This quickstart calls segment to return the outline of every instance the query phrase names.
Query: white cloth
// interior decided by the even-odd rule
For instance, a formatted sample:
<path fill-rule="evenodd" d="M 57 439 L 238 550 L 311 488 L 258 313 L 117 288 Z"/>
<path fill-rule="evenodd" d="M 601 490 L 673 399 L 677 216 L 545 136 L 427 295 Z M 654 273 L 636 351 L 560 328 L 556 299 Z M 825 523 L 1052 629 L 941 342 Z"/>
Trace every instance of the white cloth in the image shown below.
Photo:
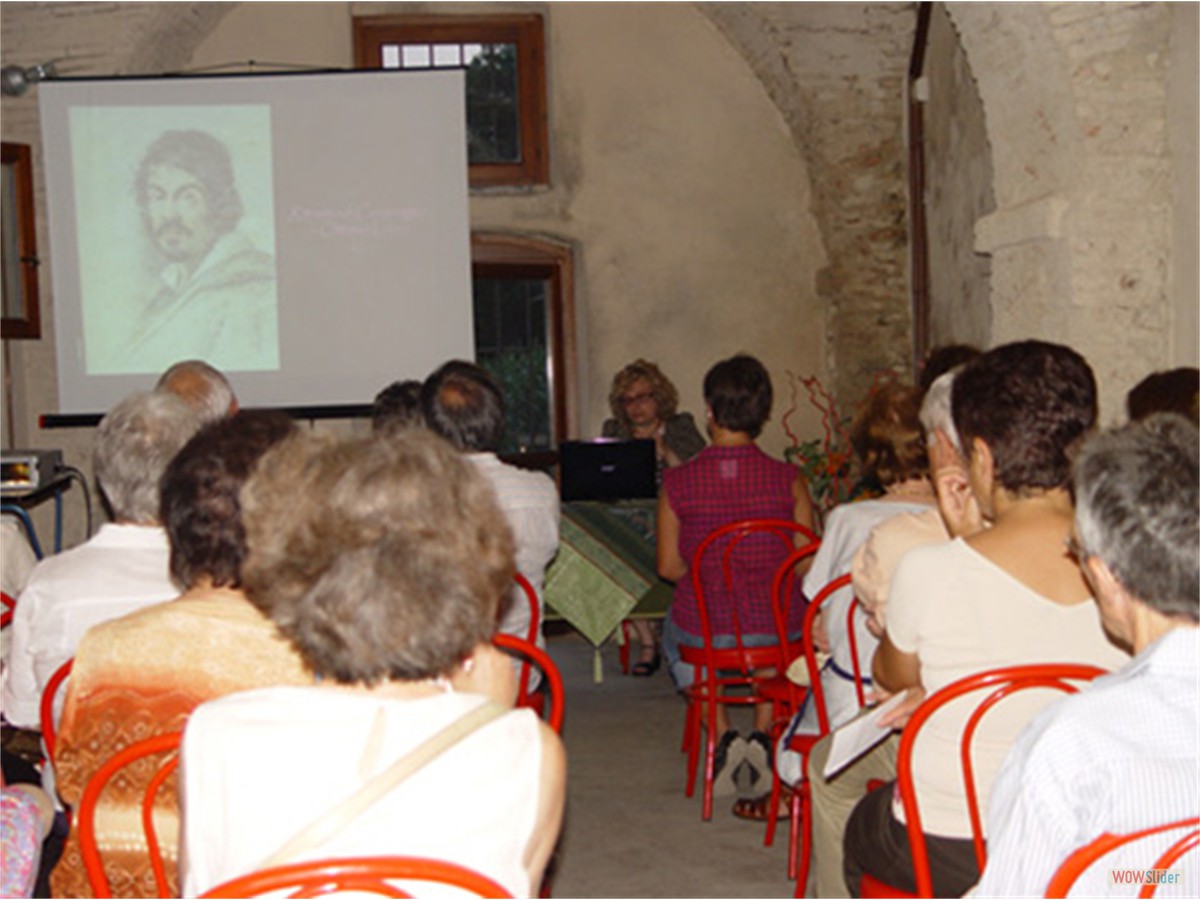
<path fill-rule="evenodd" d="M 545 571 L 557 552 L 559 544 L 560 501 L 553 480 L 543 473 L 525 470 L 503 463 L 493 453 L 469 453 L 466 458 L 490 481 L 513 534 L 516 545 L 516 568 L 535 588 L 539 606 L 539 620 L 544 610 L 543 587 Z M 531 616 L 527 599 L 517 586 L 513 588 L 508 609 L 502 619 L 499 630 L 521 638 L 527 637 Z M 539 646 L 545 646 L 539 627 L 537 642 Z"/>
<path fill-rule="evenodd" d="M 1072 605 L 1059 604 L 1036 593 L 958 538 L 948 543 L 914 549 L 902 559 L 893 577 L 888 608 L 888 635 L 898 650 L 919 656 L 922 684 L 929 694 L 967 676 L 997 667 L 1042 663 L 1079 663 L 1114 670 L 1128 661 L 1128 655 L 1113 645 L 1104 633 L 1095 603 L 1091 599 Z M 913 772 L 925 832 L 948 837 L 971 837 L 959 763 L 959 738 L 966 719 L 980 698 L 969 696 L 950 702 L 924 726 L 914 751 Z M 1060 695 L 1049 691 L 1027 691 L 1001 703 L 984 718 L 973 740 L 974 760 L 981 809 L 985 811 L 994 777 L 1021 728 L 1045 705 Z M 898 803 L 893 808 L 898 821 L 904 821 Z"/>
<path fill-rule="evenodd" d="M 182 804 L 184 812 L 183 896 L 191 897 L 233 877 L 253 871 L 292 838 L 410 750 L 484 701 L 480 695 L 448 693 L 416 699 L 383 698 L 322 687 L 276 687 L 235 694 L 201 705 L 192 714 L 185 732 L 182 761 Z M 396 787 L 330 839 L 294 860 L 367 855 L 414 855 L 456 862 L 495 879 L 517 897 L 530 897 L 530 884 L 523 860 L 536 820 L 542 757 L 540 723 L 530 710 L 510 711 L 462 740 Z"/>
<path fill-rule="evenodd" d="M 802 583 L 805 597 L 812 599 L 831 581 L 848 573 L 855 553 L 877 526 L 899 515 L 917 513 L 929 509 L 929 504 L 894 499 L 874 499 L 840 505 L 829 513 L 819 549 Z M 853 676 L 853 664 L 846 618 L 855 594 L 850 585 L 835 592 L 823 605 L 830 645 L 830 657 L 821 670 L 821 682 L 831 728 L 836 728 L 853 718 L 860 709 Z M 809 698 L 789 724 L 778 744 L 776 752 L 777 771 L 786 783 L 795 784 L 803 773 L 800 754 L 786 749 L 793 735 L 819 733 L 816 704 Z M 870 683 L 871 663 L 878 641 L 866 628 L 866 614 L 855 612 L 854 623 L 858 659 L 865 682 Z"/>
<path fill-rule="evenodd" d="M 829 582 L 849 572 L 854 555 L 876 527 L 898 515 L 920 513 L 929 509 L 929 504 L 879 498 L 841 505 L 830 512 L 820 548 L 804 580 L 804 594 L 811 599 Z M 824 605 L 830 645 L 830 659 L 844 673 L 853 673 L 853 663 L 848 630 L 845 626 L 848 611 L 855 595 L 851 585 L 836 592 Z M 831 725 L 835 728 L 854 717 L 859 709 L 853 681 L 840 676 L 828 668 L 821 673 Z M 878 641 L 866 627 L 866 615 L 855 613 L 854 624 L 858 661 L 865 678 L 870 681 L 871 664 Z M 813 727 L 810 733 L 816 733 L 815 707 L 809 719 Z"/>
<path fill-rule="evenodd" d="M 1042 895 L 1052 875 L 1070 853 L 1104 833 L 1127 833 L 1197 815 L 1200 810 L 1200 630 L 1181 626 L 1167 633 L 1121 670 L 1050 706 L 1021 734 L 995 782 L 989 812 L 988 862 L 976 895 Z M 1137 886 L 1114 887 L 1108 873 L 1117 866 L 1146 870 L 1181 832 L 1172 837 L 1148 839 L 1084 872 L 1071 896 L 1136 896 Z M 1195 896 L 1200 884 L 1200 857 L 1193 851 L 1174 869 L 1182 874 L 1179 886 L 1160 886 L 1157 896 Z"/>
<path fill-rule="evenodd" d="M 938 509 L 934 507 L 917 513 L 907 513 L 899 515 L 878 526 L 856 552 L 851 568 L 855 593 L 864 609 L 873 617 L 881 630 L 886 627 L 886 606 L 892 577 L 899 562 L 908 552 L 917 547 L 949 541 L 951 537 Z"/>
<path fill-rule="evenodd" d="M 10 724 L 25 728 L 38 728 L 41 692 L 55 670 L 74 655 L 82 636 L 89 628 L 146 606 L 174 598 L 179 592 L 169 576 L 169 545 L 163 528 L 107 523 L 85 544 L 40 561 L 33 571 L 18 601 L 12 627 L 11 654 L 4 672 L 3 711 Z"/>
<path fill-rule="evenodd" d="M 16 519 L 5 516 L 0 521 L 0 590 L 14 600 L 20 595 L 37 560 L 23 526 Z M 0 634 L 0 666 L 7 659 L 10 628 L 5 628 Z"/>

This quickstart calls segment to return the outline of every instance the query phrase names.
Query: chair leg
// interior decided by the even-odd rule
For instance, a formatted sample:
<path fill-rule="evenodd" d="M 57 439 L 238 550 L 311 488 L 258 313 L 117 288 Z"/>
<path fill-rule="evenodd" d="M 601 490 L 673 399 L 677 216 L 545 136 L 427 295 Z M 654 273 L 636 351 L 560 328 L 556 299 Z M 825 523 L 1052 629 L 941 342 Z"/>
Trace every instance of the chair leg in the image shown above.
<path fill-rule="evenodd" d="M 699 759 L 700 746 L 702 738 L 699 703 L 694 699 L 689 699 L 685 717 L 684 745 L 682 749 L 687 753 L 687 780 L 685 796 L 689 798 L 693 796 Z"/>
<path fill-rule="evenodd" d="M 772 771 L 772 785 L 767 810 L 768 811 L 764 839 L 764 846 L 769 847 L 773 845 L 777 824 L 776 817 L 773 813 L 777 810 L 782 793 L 782 782 L 777 773 Z M 789 864 L 789 875 L 792 868 Z"/>
<path fill-rule="evenodd" d="M 796 793 L 792 813 L 792 822 L 793 836 L 789 854 L 794 855 L 796 837 L 794 833 L 798 825 L 801 846 L 796 868 L 796 888 L 793 896 L 802 899 L 805 895 L 811 860 L 812 839 L 811 802 L 808 782 L 804 781 Z"/>

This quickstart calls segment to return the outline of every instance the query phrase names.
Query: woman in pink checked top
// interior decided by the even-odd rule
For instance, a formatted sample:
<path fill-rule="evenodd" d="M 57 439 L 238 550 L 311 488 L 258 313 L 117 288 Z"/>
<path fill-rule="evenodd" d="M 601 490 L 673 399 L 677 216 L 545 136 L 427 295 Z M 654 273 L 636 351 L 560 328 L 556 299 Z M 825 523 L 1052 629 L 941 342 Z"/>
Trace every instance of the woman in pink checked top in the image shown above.
<path fill-rule="evenodd" d="M 691 461 L 665 471 L 657 518 L 657 557 L 659 574 L 675 583 L 674 599 L 664 624 L 663 647 L 675 685 L 682 690 L 694 681 L 692 665 L 680 663 L 679 645 L 702 646 L 701 629 L 689 566 L 698 545 L 714 530 L 732 522 L 754 518 L 788 519 L 814 529 L 813 509 L 806 482 L 795 467 L 768 457 L 754 442 L 771 414 L 772 390 L 769 374 L 756 358 L 740 354 L 713 366 L 704 379 L 707 422 L 712 442 Z M 770 597 L 770 581 L 789 551 L 775 538 L 751 536 L 738 552 L 739 575 L 732 590 L 726 593 L 721 576 L 705 579 L 709 616 L 715 645 L 720 646 L 722 637 L 732 640 L 735 607 L 744 645 L 776 644 L 777 638 Z M 731 728 L 724 704 L 717 704 L 717 726 L 722 734 L 716 750 L 717 794 L 732 792 L 732 776 L 743 757 L 760 777 L 768 772 L 770 703 L 755 707 L 754 728 L 747 743 Z M 789 632 L 800 633 L 804 611 L 803 604 L 793 603 L 790 610 Z M 809 561 L 796 569 L 802 575 Z"/>

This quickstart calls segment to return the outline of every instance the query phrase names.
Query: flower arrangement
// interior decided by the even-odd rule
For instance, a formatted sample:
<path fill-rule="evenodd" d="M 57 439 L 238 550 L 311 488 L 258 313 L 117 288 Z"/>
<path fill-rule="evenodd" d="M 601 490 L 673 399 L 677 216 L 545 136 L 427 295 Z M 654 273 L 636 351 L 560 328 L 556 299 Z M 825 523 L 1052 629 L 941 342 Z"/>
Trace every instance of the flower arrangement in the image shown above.
<path fill-rule="evenodd" d="M 839 415 L 834 399 L 816 376 L 799 377 L 789 370 L 787 374 L 792 403 L 780 421 L 792 444 L 784 452 L 785 459 L 799 468 L 806 478 L 813 502 L 822 516 L 834 507 L 849 500 L 857 479 L 856 458 L 851 448 L 847 430 L 850 420 Z M 807 393 L 808 400 L 821 414 L 823 437 L 801 441 L 791 428 L 788 420 L 796 411 L 799 405 L 798 395 L 802 386 Z"/>

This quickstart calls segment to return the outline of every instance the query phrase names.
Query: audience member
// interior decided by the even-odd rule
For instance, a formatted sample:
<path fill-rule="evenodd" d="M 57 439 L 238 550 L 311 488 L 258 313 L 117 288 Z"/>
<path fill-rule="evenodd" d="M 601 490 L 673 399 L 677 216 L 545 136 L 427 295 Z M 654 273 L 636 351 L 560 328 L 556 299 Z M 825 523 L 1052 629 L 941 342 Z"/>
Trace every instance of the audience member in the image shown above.
<path fill-rule="evenodd" d="M 290 420 L 279 412 L 247 411 L 210 424 L 194 436 L 170 464 L 162 480 L 162 519 L 170 538 L 170 571 L 185 593 L 172 601 L 156 604 L 92 628 L 81 640 L 69 684 L 56 753 L 59 793 L 65 803 L 76 807 L 89 778 L 114 754 L 140 739 L 182 729 L 191 711 L 206 699 L 265 685 L 309 683 L 311 679 L 298 655 L 242 593 L 242 565 L 247 552 L 238 496 L 248 476 L 266 450 L 295 429 Z M 136 822 L 145 782 L 132 775 L 115 783 L 104 795 L 98 811 L 97 837 L 115 897 L 158 897 L 144 847 L 129 840 L 124 822 Z M 73 828 L 62 859 L 51 876 L 55 896 L 91 896 Z M 172 890 L 175 886 L 177 811 L 173 781 L 165 786 L 156 817 Z"/>
<path fill-rule="evenodd" d="M 174 394 L 188 404 L 205 423 L 232 416 L 238 411 L 238 402 L 232 387 L 223 373 L 202 360 L 186 360 L 174 364 L 163 373 L 156 386 L 156 390 Z"/>
<path fill-rule="evenodd" d="M 513 583 L 513 540 L 486 476 L 440 439 L 419 428 L 389 438 L 340 442 L 300 435 L 272 451 L 243 493 L 250 552 L 244 572 L 247 593 L 295 646 L 318 678 L 316 686 L 265 688 L 200 706 L 187 726 L 183 752 L 185 795 L 185 897 L 261 867 L 302 859 L 399 853 L 457 862 L 496 880 L 516 897 L 534 897 L 559 831 L 564 802 L 565 756 L 559 737 L 529 710 L 514 711 L 515 679 L 509 660 L 491 645 L 498 605 Z M 449 725 L 479 725 L 401 783 L 381 787 L 397 763 Z M 324 828 L 349 798 L 378 800 L 355 815 L 347 814 L 336 829 Z"/>
<path fill-rule="evenodd" d="M 909 691 L 912 702 L 972 674 L 1001 666 L 1058 662 L 1093 664 L 1112 670 L 1128 658 L 1107 640 L 1086 582 L 1062 546 L 1072 527 L 1069 453 L 1096 422 L 1096 390 L 1093 372 L 1081 356 L 1068 347 L 1027 340 L 996 348 L 968 364 L 954 379 L 952 401 L 955 425 L 963 442 L 971 491 L 990 527 L 968 537 L 911 551 L 900 563 L 891 584 L 886 630 L 874 660 L 873 673 L 877 686 L 888 692 Z M 979 879 L 960 770 L 954 754 L 970 706 L 962 703 L 928 721 L 913 758 L 914 787 L 920 797 L 935 893 L 958 897 Z M 844 842 L 846 883 L 855 896 L 863 872 L 908 891 L 915 888 L 907 833 L 892 782 L 862 798 L 846 825 Z M 985 810 L 996 771 L 1031 711 L 1025 704 L 1005 704 L 992 712 L 973 739 L 974 774 L 981 808 Z"/>
<path fill-rule="evenodd" d="M 864 475 L 884 487 L 883 497 L 840 505 L 829 513 L 820 547 L 804 580 L 804 594 L 811 598 L 833 580 L 849 572 L 854 553 L 877 525 L 903 513 L 914 515 L 936 509 L 933 490 L 928 477 L 928 458 L 919 415 L 920 395 L 918 389 L 892 382 L 880 385 L 869 394 L 852 423 L 850 437 Z M 826 601 L 814 630 L 829 656 L 821 670 L 821 684 L 831 727 L 837 727 L 854 717 L 860 708 L 854 678 L 855 657 L 868 685 L 877 638 L 866 626 L 867 616 L 856 613 L 854 621 L 857 654 L 852 653 L 846 620 L 855 592 L 847 585 Z M 816 704 L 808 701 L 793 718 L 776 746 L 777 773 L 788 784 L 795 784 L 802 776 L 802 755 L 786 749 L 793 735 L 819 733 Z M 753 819 L 764 819 L 769 813 L 766 797 L 753 801 L 739 801 L 734 814 Z"/>
<path fill-rule="evenodd" d="M 37 879 L 43 844 L 54 818 L 54 804 L 43 790 L 32 784 L 6 784 L 0 791 L 0 844 L 2 848 L 2 858 L 0 866 L 0 897 L 32 897 Z"/>
<path fill-rule="evenodd" d="M 988 861 L 977 891 L 980 896 L 1041 895 L 1059 864 L 1075 849 L 1106 833 L 1127 833 L 1197 815 L 1200 805 L 1200 633 L 1200 580 L 1198 508 L 1200 504 L 1200 445 L 1194 425 L 1177 416 L 1160 414 L 1093 438 L 1085 446 L 1074 467 L 1076 535 L 1071 550 L 1093 590 L 1105 628 L 1138 655 L 1124 668 L 1047 708 L 1020 736 L 996 780 L 988 810 Z M 1119 856 L 1083 875 L 1075 891 L 1081 896 L 1103 896 L 1117 893 L 1108 871 L 1121 864 Z M 1159 840 L 1138 845 L 1137 856 L 1122 864 L 1143 870 L 1162 850 Z M 1200 865 L 1194 852 L 1182 864 L 1182 885 L 1193 894 L 1200 881 Z"/>
<path fill-rule="evenodd" d="M 885 611 L 891 578 L 901 558 L 916 547 L 947 541 L 953 536 L 969 536 L 981 521 L 965 475 L 966 469 L 951 412 L 951 393 L 954 374 L 952 370 L 940 376 L 925 393 L 919 416 L 924 435 L 932 479 L 943 497 L 938 505 L 919 511 L 901 512 L 876 526 L 855 552 L 851 565 L 853 591 L 869 616 L 867 626 L 876 637 L 881 636 L 885 625 Z M 967 519 L 974 520 L 969 528 L 961 525 L 963 534 L 950 535 L 939 505 L 952 505 L 964 511 L 955 516 L 960 523 Z"/>
<path fill-rule="evenodd" d="M 609 405 L 614 417 L 603 421 L 602 436 L 607 438 L 632 439 L 651 439 L 655 441 L 659 483 L 664 469 L 692 459 L 706 445 L 690 413 L 678 412 L 678 390 L 655 364 L 644 359 L 638 359 L 622 368 L 614 377 L 609 396 Z M 632 675 L 642 677 L 653 675 L 661 665 L 657 634 L 647 619 L 630 619 L 641 647 L 639 661 L 632 667 Z"/>
<path fill-rule="evenodd" d="M 13 622 L 10 658 L 4 673 L 3 706 L 5 717 L 16 727 L 38 728 L 40 695 L 47 681 L 59 666 L 74 656 L 81 637 L 92 626 L 153 603 L 171 599 L 177 592 L 169 577 L 167 537 L 159 521 L 159 481 L 169 462 L 200 425 L 195 413 L 173 395 L 146 392 L 123 400 L 103 419 L 97 431 L 93 463 L 96 480 L 115 520 L 102 526 L 94 537 L 75 548 L 45 559 L 36 566 L 18 600 Z"/>
<path fill-rule="evenodd" d="M 559 540 L 559 497 L 554 483 L 546 474 L 524 470 L 501 462 L 495 454 L 502 442 L 506 423 L 504 398 L 494 379 L 476 364 L 451 360 L 428 377 L 423 386 L 421 400 L 426 426 L 455 446 L 490 482 L 515 538 L 517 570 L 533 585 L 540 604 L 545 570 L 557 552 Z M 500 621 L 500 631 L 525 638 L 531 621 L 531 612 L 524 594 L 514 586 Z M 544 644 L 540 630 L 536 638 L 539 645 Z"/>
<path fill-rule="evenodd" d="M 402 429 L 424 424 L 421 408 L 421 395 L 422 385 L 420 381 L 411 379 L 394 382 L 379 392 L 374 399 L 372 415 L 372 430 L 377 433 L 391 434 Z"/>
<path fill-rule="evenodd" d="M 1173 412 L 1189 418 L 1195 423 L 1200 422 L 1200 370 L 1191 366 L 1153 373 L 1147 376 L 1130 390 L 1126 397 L 1127 410 L 1130 420 L 1137 421 L 1157 412 Z"/>
<path fill-rule="evenodd" d="M 679 645 L 703 646 L 702 630 L 689 566 L 699 545 L 713 530 L 740 520 L 758 518 L 790 519 L 810 529 L 814 527 L 813 507 L 804 478 L 795 467 L 768 457 L 755 442 L 769 417 L 773 398 L 769 373 L 757 358 L 739 355 L 715 364 L 704 377 L 704 393 L 711 444 L 690 461 L 666 471 L 658 507 L 657 565 L 660 576 L 675 583 L 674 596 L 663 626 L 663 647 L 672 679 L 681 691 L 694 681 L 694 667 L 681 661 Z M 771 537 L 761 536 L 747 538 L 740 576 L 727 592 L 716 558 L 711 560 L 715 571 L 703 574 L 713 646 L 733 647 L 735 611 L 744 646 L 764 646 L 778 643 L 770 587 L 774 574 L 787 555 L 787 548 Z M 743 760 L 750 763 L 754 781 L 769 776 L 771 704 L 755 705 L 753 728 L 748 741 L 731 727 L 725 703 L 717 704 L 716 721 L 720 736 L 716 749 L 715 796 L 729 795 L 736 788 L 733 778 Z M 790 604 L 789 633 L 800 634 L 804 611 L 802 602 Z M 807 571 L 807 560 L 797 570 Z"/>

